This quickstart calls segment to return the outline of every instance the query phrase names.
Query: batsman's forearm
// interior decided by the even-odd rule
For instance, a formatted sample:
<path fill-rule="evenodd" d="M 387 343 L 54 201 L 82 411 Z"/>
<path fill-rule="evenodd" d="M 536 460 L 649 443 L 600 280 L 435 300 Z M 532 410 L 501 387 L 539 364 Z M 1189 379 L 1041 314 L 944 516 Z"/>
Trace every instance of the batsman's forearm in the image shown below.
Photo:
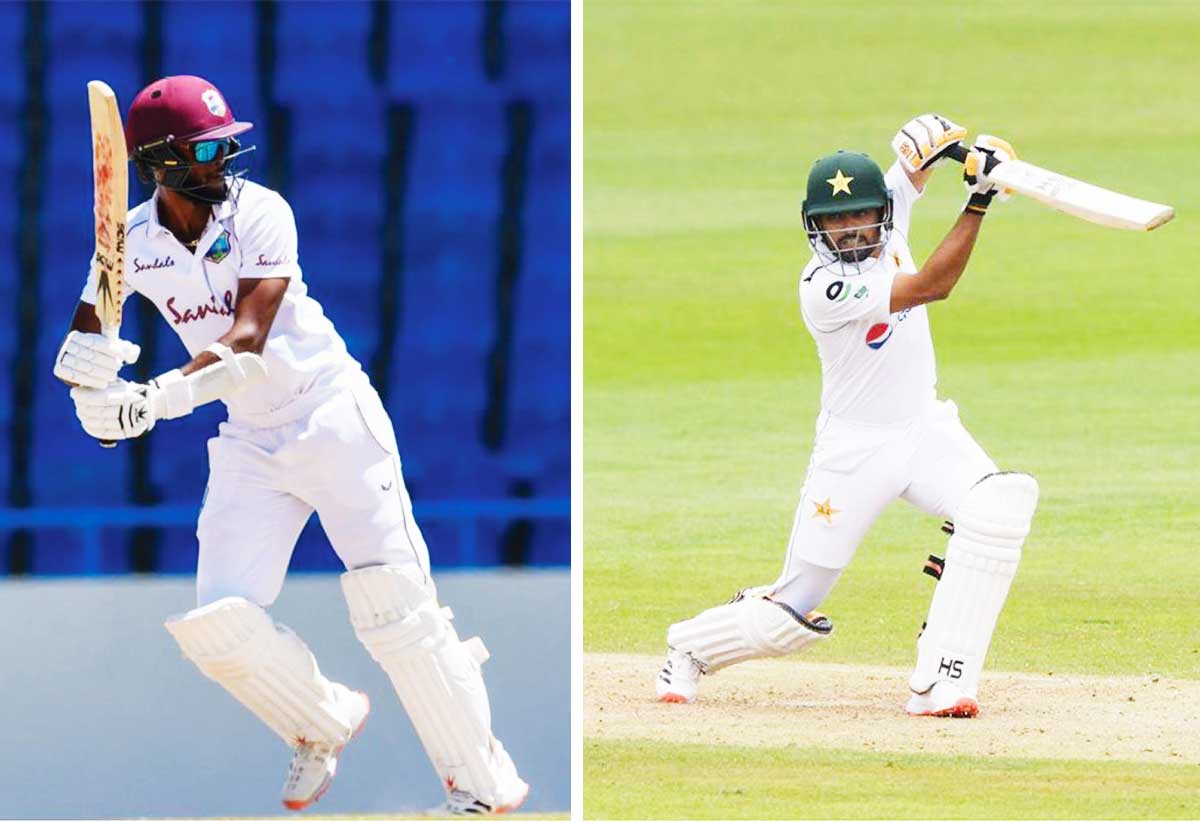
<path fill-rule="evenodd" d="M 920 271 L 919 276 L 928 278 L 928 285 L 932 293 L 933 299 L 944 299 L 948 297 L 964 271 L 975 244 L 983 218 L 982 214 L 964 210 L 948 234 L 935 250 Z"/>
<path fill-rule="evenodd" d="M 241 352 L 246 351 L 260 355 L 265 345 L 266 337 L 259 324 L 248 320 L 241 320 L 236 322 L 230 330 L 216 341 L 226 346 L 234 352 Z M 220 358 L 208 351 L 203 351 L 179 369 L 185 376 L 219 362 Z"/>

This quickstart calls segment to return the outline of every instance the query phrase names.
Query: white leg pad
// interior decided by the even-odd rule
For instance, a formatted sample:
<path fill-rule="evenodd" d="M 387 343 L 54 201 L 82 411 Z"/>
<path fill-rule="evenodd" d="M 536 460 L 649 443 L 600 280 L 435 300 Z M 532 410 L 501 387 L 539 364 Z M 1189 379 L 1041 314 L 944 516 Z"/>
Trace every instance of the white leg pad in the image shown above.
<path fill-rule="evenodd" d="M 478 638 L 460 641 L 451 622 L 451 610 L 438 607 L 429 590 L 405 567 L 384 565 L 352 570 L 342 575 L 342 586 L 357 637 L 388 675 L 446 789 L 462 789 L 493 808 L 502 808 L 522 799 L 529 788 L 520 779 L 509 755 L 491 733 L 490 707 L 480 668 L 488 653 Z"/>
<path fill-rule="evenodd" d="M 669 628 L 667 640 L 670 647 L 690 655 L 704 673 L 712 673 L 724 667 L 754 658 L 784 655 L 795 652 L 832 633 L 832 625 L 824 616 L 813 613 L 806 617 L 798 614 L 788 607 L 757 594 L 761 589 L 750 589 L 729 603 L 709 609 L 690 619 L 674 624 Z"/>
<path fill-rule="evenodd" d="M 345 687 L 324 677 L 306 644 L 286 626 L 275 623 L 262 608 L 240 597 L 228 597 L 169 619 L 165 625 L 187 657 L 208 677 L 218 683 L 292 747 L 302 740 L 328 744 L 346 743 L 354 730 L 338 703 L 338 690 Z"/>
<path fill-rule="evenodd" d="M 987 650 L 1021 556 L 1023 542 L 1029 532 L 1038 497 L 1038 484 L 1031 475 L 1017 472 L 1001 472 L 988 475 L 969 490 L 954 517 L 954 532 L 948 544 L 945 566 L 934 593 L 925 629 L 918 642 L 918 660 L 909 685 L 915 693 L 926 693 L 939 679 L 951 682 L 967 696 L 975 698 Z"/>

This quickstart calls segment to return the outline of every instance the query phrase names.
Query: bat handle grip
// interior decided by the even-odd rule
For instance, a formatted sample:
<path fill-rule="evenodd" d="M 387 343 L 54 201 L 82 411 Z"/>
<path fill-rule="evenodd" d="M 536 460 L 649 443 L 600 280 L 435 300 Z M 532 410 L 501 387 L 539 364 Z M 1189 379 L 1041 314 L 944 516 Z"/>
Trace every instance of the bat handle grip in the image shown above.
<path fill-rule="evenodd" d="M 960 142 L 946 150 L 945 156 L 957 161 L 961 163 L 965 162 L 970 152 L 969 148 Z M 984 174 L 990 174 L 993 169 L 1000 163 L 994 156 L 984 152 L 985 157 Z"/>
<path fill-rule="evenodd" d="M 119 327 L 115 325 L 102 324 L 101 329 L 102 335 L 111 340 L 117 340 L 119 337 Z M 101 447 L 108 449 L 112 449 L 116 447 L 117 443 L 111 440 L 100 440 Z"/>

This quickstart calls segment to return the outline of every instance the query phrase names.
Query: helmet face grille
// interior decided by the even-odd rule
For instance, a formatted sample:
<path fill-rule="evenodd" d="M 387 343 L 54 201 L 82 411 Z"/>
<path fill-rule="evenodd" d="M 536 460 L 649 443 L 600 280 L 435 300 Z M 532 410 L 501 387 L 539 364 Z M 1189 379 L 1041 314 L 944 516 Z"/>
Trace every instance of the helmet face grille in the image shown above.
<path fill-rule="evenodd" d="M 865 224 L 860 228 L 879 228 L 879 239 L 874 243 L 859 246 L 851 251 L 838 251 L 818 224 L 817 217 L 822 216 L 809 214 L 805 208 L 804 219 L 805 230 L 810 247 L 823 265 L 840 276 L 852 276 L 862 273 L 864 269 L 873 264 L 875 259 L 890 240 L 893 227 L 893 200 L 888 191 L 879 222 Z"/>

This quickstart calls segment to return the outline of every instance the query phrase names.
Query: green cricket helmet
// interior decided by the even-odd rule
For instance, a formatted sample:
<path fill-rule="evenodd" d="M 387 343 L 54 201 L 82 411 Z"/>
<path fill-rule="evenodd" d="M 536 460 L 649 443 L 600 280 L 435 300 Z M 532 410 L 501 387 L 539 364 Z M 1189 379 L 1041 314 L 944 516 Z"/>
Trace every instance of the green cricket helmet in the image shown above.
<path fill-rule="evenodd" d="M 816 160 L 808 176 L 806 198 L 802 207 L 803 220 L 810 245 L 816 254 L 827 262 L 837 261 L 858 263 L 873 255 L 875 249 L 886 244 L 893 226 L 893 197 L 885 182 L 883 173 L 879 166 L 866 154 L 841 150 Z M 878 207 L 881 212 L 880 222 L 870 225 L 880 227 L 880 238 L 878 243 L 858 249 L 860 253 L 849 257 L 833 248 L 826 240 L 815 219 L 819 216 L 863 210 Z"/>

